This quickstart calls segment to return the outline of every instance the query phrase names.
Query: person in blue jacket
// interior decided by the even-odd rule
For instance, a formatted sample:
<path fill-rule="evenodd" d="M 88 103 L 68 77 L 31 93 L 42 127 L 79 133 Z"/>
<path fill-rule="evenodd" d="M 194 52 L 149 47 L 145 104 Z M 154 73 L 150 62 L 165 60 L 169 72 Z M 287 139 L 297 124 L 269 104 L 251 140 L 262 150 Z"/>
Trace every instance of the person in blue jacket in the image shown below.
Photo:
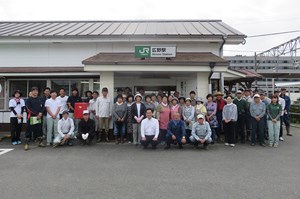
<path fill-rule="evenodd" d="M 173 118 L 171 121 L 169 121 L 167 129 L 166 140 L 167 145 L 165 148 L 166 150 L 171 148 L 171 144 L 177 144 L 178 142 L 179 149 L 183 149 L 183 146 L 186 142 L 186 135 L 185 126 L 184 122 L 180 119 L 180 114 L 178 113 L 174 113 Z"/>

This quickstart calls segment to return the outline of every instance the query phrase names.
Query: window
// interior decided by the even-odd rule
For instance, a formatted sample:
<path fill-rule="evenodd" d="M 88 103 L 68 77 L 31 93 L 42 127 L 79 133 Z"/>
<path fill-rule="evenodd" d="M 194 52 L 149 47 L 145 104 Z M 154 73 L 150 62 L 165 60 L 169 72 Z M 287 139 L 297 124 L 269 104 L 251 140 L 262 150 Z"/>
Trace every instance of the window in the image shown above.
<path fill-rule="evenodd" d="M 21 91 L 24 98 L 27 98 L 28 94 L 27 84 L 27 80 L 12 80 L 11 82 L 10 80 L 9 91 L 9 99 L 12 96 L 15 90 L 19 90 Z"/>
<path fill-rule="evenodd" d="M 85 96 L 85 92 L 89 90 L 89 80 L 71 80 L 70 83 L 71 89 L 73 88 L 77 88 L 79 92 L 80 97 L 81 96 Z"/>
<path fill-rule="evenodd" d="M 51 83 L 51 88 L 57 90 L 55 91 L 59 92 L 60 88 L 64 88 L 65 90 L 66 95 L 70 96 L 68 95 L 70 95 L 70 91 L 69 80 L 52 80 Z"/>
<path fill-rule="evenodd" d="M 93 89 L 94 91 L 98 91 L 100 94 L 100 83 L 99 79 L 93 79 Z"/>
<path fill-rule="evenodd" d="M 46 80 L 29 80 L 28 83 L 28 92 L 30 91 L 32 87 L 37 87 L 39 90 L 39 96 L 44 96 L 43 91 L 47 86 L 46 85 Z"/>
<path fill-rule="evenodd" d="M 4 79 L 0 79 L 0 109 L 4 109 L 5 107 L 5 81 Z"/>

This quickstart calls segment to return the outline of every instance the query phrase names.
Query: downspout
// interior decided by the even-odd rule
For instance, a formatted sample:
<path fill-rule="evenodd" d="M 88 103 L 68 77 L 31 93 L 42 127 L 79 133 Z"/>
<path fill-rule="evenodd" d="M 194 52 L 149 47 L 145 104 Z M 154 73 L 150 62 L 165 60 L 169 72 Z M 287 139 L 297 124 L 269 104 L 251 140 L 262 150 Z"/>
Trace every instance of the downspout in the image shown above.
<path fill-rule="evenodd" d="M 223 35 L 222 38 L 223 42 L 222 42 L 220 47 L 219 50 L 219 56 L 222 57 L 223 57 L 223 48 L 226 42 L 227 36 L 228 35 Z M 224 90 L 224 77 L 221 71 L 220 76 L 220 86 L 219 84 L 220 88 L 220 90 L 223 94 Z M 210 86 L 211 84 L 211 79 L 210 81 L 211 76 L 210 75 L 209 80 Z"/>

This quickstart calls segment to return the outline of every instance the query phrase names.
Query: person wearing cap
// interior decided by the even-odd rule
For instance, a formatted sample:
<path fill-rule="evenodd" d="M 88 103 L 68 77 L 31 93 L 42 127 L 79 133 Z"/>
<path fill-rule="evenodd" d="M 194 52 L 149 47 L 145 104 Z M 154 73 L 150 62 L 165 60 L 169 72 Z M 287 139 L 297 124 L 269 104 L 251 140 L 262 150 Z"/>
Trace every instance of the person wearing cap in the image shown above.
<path fill-rule="evenodd" d="M 90 117 L 93 121 L 94 119 L 95 125 L 95 129 L 96 139 L 98 140 L 99 136 L 100 138 L 99 125 L 99 121 L 96 117 L 96 109 L 97 103 L 96 103 L 99 96 L 99 95 L 98 91 L 93 91 L 92 95 L 92 99 L 90 99 L 88 109 L 90 113 Z"/>
<path fill-rule="evenodd" d="M 84 110 L 83 113 L 83 120 L 82 118 L 78 125 L 78 134 L 77 139 L 81 141 L 83 145 L 84 144 L 88 144 L 88 145 L 92 144 L 92 141 L 95 135 L 95 124 L 94 120 L 90 119 L 89 111 L 88 110 Z"/>
<path fill-rule="evenodd" d="M 51 90 L 50 93 L 51 98 L 46 100 L 45 105 L 45 106 L 47 113 L 47 146 L 50 146 L 53 142 L 53 137 L 56 137 L 58 133 L 57 128 L 57 124 L 59 120 L 59 114 L 61 106 L 61 102 L 57 99 L 57 93 L 55 90 Z"/>
<path fill-rule="evenodd" d="M 202 115 L 206 115 L 207 113 L 207 112 L 206 108 L 204 104 L 204 99 L 203 101 L 202 97 L 198 97 L 196 98 L 195 113 L 195 120 L 197 119 L 197 115 L 202 114 Z"/>
<path fill-rule="evenodd" d="M 10 117 L 10 123 L 11 137 L 11 141 L 12 145 L 16 145 L 21 144 L 21 140 L 20 137 L 22 129 L 23 121 L 23 114 L 25 110 L 25 101 L 21 98 L 22 96 L 22 94 L 20 90 L 16 90 L 12 96 L 14 97 L 9 101 Z"/>
<path fill-rule="evenodd" d="M 282 112 L 282 108 L 280 104 L 279 103 L 279 97 L 275 95 L 272 96 L 272 101 L 267 107 L 267 113 L 268 119 L 267 117 L 269 140 L 269 146 L 272 147 L 278 147 L 279 143 L 280 122 L 280 117 Z"/>
<path fill-rule="evenodd" d="M 142 120 L 141 125 L 141 143 L 144 147 L 145 150 L 147 148 L 149 144 L 152 146 L 152 149 L 156 149 L 156 147 L 158 144 L 159 129 L 159 125 L 158 120 L 152 117 L 153 113 L 152 109 L 148 108 L 146 111 L 146 119 Z"/>
<path fill-rule="evenodd" d="M 280 97 L 280 92 L 278 91 L 274 91 L 274 95 L 278 96 L 279 102 L 279 103 L 281 106 L 282 107 L 282 111 L 280 119 L 280 128 L 279 139 L 280 141 L 284 141 L 283 134 L 283 118 L 284 114 L 285 104 L 286 103 L 284 99 Z"/>
<path fill-rule="evenodd" d="M 197 117 L 197 122 L 196 122 L 192 125 L 192 129 L 190 138 L 189 138 L 192 144 L 193 143 L 195 147 L 196 149 L 200 143 L 201 146 L 202 144 L 204 149 L 207 149 L 208 144 L 210 144 L 212 140 L 211 137 L 211 129 L 209 123 L 205 121 L 205 116 L 201 114 L 200 113 Z"/>
<path fill-rule="evenodd" d="M 79 96 L 79 92 L 77 88 L 72 88 L 72 95 L 68 97 L 67 103 L 69 110 L 69 117 L 73 119 L 75 128 L 74 130 L 74 134 L 76 137 L 78 130 L 78 124 L 80 120 L 81 119 L 78 119 L 74 118 L 75 104 L 76 103 L 82 102 L 82 98 Z"/>
<path fill-rule="evenodd" d="M 37 138 L 39 148 L 40 147 L 46 147 L 43 143 L 42 119 L 44 110 L 45 110 L 44 103 L 44 102 L 42 98 L 38 96 L 38 89 L 37 87 L 33 87 L 32 86 L 31 91 L 32 96 L 28 98 L 25 104 L 26 104 L 26 108 L 28 112 L 27 119 L 29 120 L 29 124 L 28 129 L 25 134 L 25 137 L 24 150 L 29 150 L 29 141 L 32 135 L 30 134 L 33 133 L 33 138 Z"/>
<path fill-rule="evenodd" d="M 196 106 L 196 98 L 195 100 L 196 95 L 195 91 L 191 91 L 189 94 L 189 97 L 191 101 L 191 105 L 194 106 Z"/>
<path fill-rule="evenodd" d="M 280 97 L 284 99 L 285 101 L 284 113 L 282 119 L 282 120 L 286 127 L 287 135 L 288 136 L 292 136 L 292 134 L 290 132 L 290 121 L 289 114 L 291 105 L 291 101 L 290 97 L 286 95 L 286 90 L 285 88 L 281 88 L 281 92 Z M 282 128 L 281 127 L 281 132 L 282 132 Z M 280 133 L 282 134 L 284 133 Z"/>
<path fill-rule="evenodd" d="M 119 141 L 118 136 L 120 133 L 120 138 L 122 145 L 125 141 L 126 125 L 127 110 L 127 106 L 126 103 L 123 102 L 123 97 L 122 95 L 118 95 L 117 98 L 117 102 L 113 105 L 113 109 L 112 114 L 113 112 L 114 131 L 115 143 L 119 145 Z"/>
<path fill-rule="evenodd" d="M 223 130 L 222 113 L 223 109 L 226 104 L 226 102 L 223 98 L 224 94 L 220 92 L 217 92 L 213 95 L 215 96 L 215 100 L 214 101 L 217 105 L 217 110 L 216 115 L 218 123 L 219 124 L 216 132 L 219 138 L 220 138 L 220 136 Z"/>
<path fill-rule="evenodd" d="M 167 131 L 168 124 L 170 120 L 170 116 L 171 112 L 170 107 L 168 103 L 168 99 L 167 96 L 163 96 L 162 101 L 158 106 L 156 111 L 157 111 L 156 119 L 157 118 L 159 122 L 160 135 L 159 133 L 159 142 L 163 145 L 165 142 Z"/>
<path fill-rule="evenodd" d="M 145 99 L 145 103 L 144 104 L 146 109 L 151 108 L 153 112 L 153 117 L 155 117 L 156 113 L 156 109 L 154 103 L 152 103 L 151 96 L 150 95 L 146 95 Z"/>
<path fill-rule="evenodd" d="M 253 99 L 251 95 L 251 89 L 247 88 L 244 91 L 244 99 L 246 100 L 247 104 L 247 109 L 245 117 L 246 132 L 247 136 L 246 134 L 247 138 L 246 136 L 247 141 L 251 141 L 252 125 L 252 118 L 250 112 L 250 106 L 253 101 Z"/>
<path fill-rule="evenodd" d="M 143 102 L 142 104 L 142 95 L 138 93 L 134 96 L 135 102 L 132 106 L 132 115 L 133 119 L 132 123 L 133 129 L 133 142 L 135 146 L 138 146 L 140 144 L 141 130 L 141 123 L 144 118 L 145 118 L 146 108 L 144 104 Z"/>
<path fill-rule="evenodd" d="M 207 111 L 206 118 L 210 125 L 212 133 L 212 140 L 211 144 L 215 144 L 214 143 L 218 138 L 217 133 L 216 135 L 216 130 L 218 126 L 218 122 L 216 116 L 217 109 L 217 105 L 214 101 L 213 103 L 213 96 L 212 94 L 208 94 L 206 97 L 207 101 L 205 104 L 206 109 Z"/>
<path fill-rule="evenodd" d="M 247 106 L 248 106 L 246 101 L 243 97 L 243 94 L 241 90 L 238 90 L 236 93 L 236 97 L 233 101 L 233 103 L 237 106 L 238 116 L 236 124 L 236 134 L 235 138 L 237 142 L 238 142 L 240 138 L 240 141 L 243 145 L 245 142 L 245 122 L 246 118 Z"/>
<path fill-rule="evenodd" d="M 181 116 L 182 111 L 181 113 L 181 108 L 179 104 L 178 105 L 179 101 L 177 97 L 173 97 L 173 98 L 170 105 L 170 112 L 171 110 L 170 115 L 171 113 L 170 118 L 173 119 L 175 113 L 179 113 Z"/>
<path fill-rule="evenodd" d="M 69 114 L 67 110 L 65 110 L 62 114 L 62 118 L 58 121 L 57 128 L 58 133 L 53 142 L 53 148 L 57 147 L 57 146 L 66 144 L 69 146 L 73 146 L 72 139 L 74 135 L 74 121 L 69 116 Z"/>
<path fill-rule="evenodd" d="M 177 112 L 175 112 L 171 121 L 169 121 L 167 130 L 166 139 L 167 146 L 165 148 L 166 150 L 171 148 L 171 144 L 178 144 L 179 149 L 183 149 L 183 146 L 186 142 L 186 135 L 184 122 L 181 119 L 181 115 Z"/>
<path fill-rule="evenodd" d="M 192 127 L 195 120 L 194 116 L 195 112 L 195 108 L 191 105 L 191 100 L 190 98 L 186 98 L 185 103 L 186 103 L 184 107 L 183 106 L 182 115 L 183 120 L 185 123 L 186 134 L 188 139 L 187 141 L 189 142 L 189 138 L 191 134 Z"/>
<path fill-rule="evenodd" d="M 238 118 L 238 114 L 237 107 L 233 102 L 232 104 L 232 96 L 228 95 L 226 99 L 226 104 L 223 109 L 222 114 L 223 125 L 225 138 L 225 145 L 228 146 L 234 147 L 235 145 L 235 128 L 236 122 Z"/>
<path fill-rule="evenodd" d="M 126 123 L 127 121 L 126 126 L 126 138 L 128 141 L 128 143 L 132 143 L 133 141 L 133 126 L 132 126 L 134 118 L 133 119 L 132 110 L 132 106 L 134 103 L 134 96 L 131 94 L 130 93 L 127 97 L 127 105 L 126 103 L 127 107 L 127 114 Z"/>
<path fill-rule="evenodd" d="M 254 146 L 256 142 L 256 132 L 258 132 L 258 136 L 259 144 L 264 147 L 265 147 L 264 136 L 264 122 L 262 118 L 263 118 L 266 113 L 266 107 L 264 103 L 260 101 L 260 96 L 259 94 L 255 94 L 254 97 L 254 102 L 252 102 L 250 106 L 250 110 L 252 125 L 251 142 L 251 146 Z"/>
<path fill-rule="evenodd" d="M 102 90 L 102 96 L 98 97 L 97 101 L 96 110 L 96 116 L 99 121 L 99 127 L 100 135 L 98 138 L 97 142 L 101 142 L 101 135 L 104 127 L 104 133 L 105 141 L 108 142 L 109 142 L 108 136 L 109 130 L 109 121 L 112 117 L 112 110 L 113 102 L 108 96 L 108 90 L 105 86 Z"/>
<path fill-rule="evenodd" d="M 265 93 L 263 92 L 261 92 L 259 93 L 261 101 L 265 104 L 265 105 L 267 109 L 267 106 L 271 103 L 271 99 L 267 97 Z M 267 141 L 268 139 L 268 131 L 267 116 L 267 111 L 266 109 L 266 113 L 265 115 L 262 119 L 264 122 L 264 136 Z"/>
<path fill-rule="evenodd" d="M 62 114 L 64 111 L 68 111 L 68 106 L 67 104 L 68 96 L 66 96 L 65 90 L 64 88 L 60 88 L 59 93 L 59 97 L 58 95 L 57 99 L 60 100 L 61 104 L 60 114 L 59 112 L 60 119 L 62 118 Z"/>

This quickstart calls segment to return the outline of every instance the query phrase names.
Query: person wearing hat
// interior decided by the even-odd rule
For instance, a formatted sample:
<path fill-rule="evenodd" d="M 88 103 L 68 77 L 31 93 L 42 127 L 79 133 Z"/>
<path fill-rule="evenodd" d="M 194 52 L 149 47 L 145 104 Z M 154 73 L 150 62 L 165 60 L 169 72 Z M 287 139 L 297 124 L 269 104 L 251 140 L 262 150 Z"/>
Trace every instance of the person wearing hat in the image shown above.
<path fill-rule="evenodd" d="M 74 133 L 75 137 L 78 131 L 78 124 L 80 120 L 81 119 L 76 119 L 74 118 L 75 104 L 76 103 L 82 102 L 82 98 L 79 96 L 79 92 L 77 88 L 73 87 L 71 91 L 72 91 L 72 95 L 68 97 L 67 103 L 69 110 L 69 117 L 73 119 L 75 128 L 74 131 Z"/>
<path fill-rule="evenodd" d="M 282 118 L 282 122 L 285 124 L 287 133 L 287 136 L 292 136 L 292 134 L 290 132 L 290 120 L 289 115 L 291 104 L 291 100 L 289 96 L 287 95 L 286 94 L 286 90 L 285 88 L 281 88 L 281 92 L 280 97 L 284 99 L 285 101 L 284 113 Z M 282 128 L 281 129 L 281 134 L 283 134 L 282 132 Z M 282 127 L 282 124 L 281 126 Z"/>
<path fill-rule="evenodd" d="M 94 137 L 95 133 L 95 124 L 94 120 L 90 119 L 90 115 L 88 110 L 84 110 L 83 113 L 83 120 L 82 118 L 78 125 L 78 134 L 77 139 L 81 141 L 83 145 L 84 144 L 88 144 L 88 145 L 92 144 L 92 141 Z"/>
<path fill-rule="evenodd" d="M 57 147 L 57 146 L 66 144 L 69 146 L 73 146 L 72 139 L 74 136 L 74 121 L 69 116 L 69 112 L 66 110 L 62 112 L 62 118 L 58 121 L 57 128 L 58 133 L 53 142 L 53 148 Z"/>
<path fill-rule="evenodd" d="M 132 126 L 134 118 L 133 119 L 132 110 L 132 106 L 134 103 L 134 96 L 131 94 L 130 93 L 127 97 L 126 102 L 127 100 L 127 110 L 126 127 L 126 138 L 128 141 L 128 143 L 132 143 L 133 141 L 133 126 Z"/>
<path fill-rule="evenodd" d="M 96 104 L 96 117 L 99 121 L 99 126 L 100 136 L 98 136 L 97 142 L 101 142 L 101 135 L 104 128 L 104 133 L 105 141 L 108 142 L 109 142 L 108 136 L 109 130 L 109 121 L 112 117 L 112 112 L 113 102 L 108 96 L 108 90 L 105 86 L 102 90 L 102 96 L 98 97 Z"/>
<path fill-rule="evenodd" d="M 179 113 L 181 116 L 182 111 L 181 113 L 181 108 L 179 104 L 178 105 L 179 101 L 177 97 L 173 97 L 172 101 L 171 99 L 170 109 L 171 113 L 170 118 L 173 119 L 175 113 Z"/>
<path fill-rule="evenodd" d="M 196 95 L 195 91 L 191 91 L 189 94 L 189 97 L 191 101 L 191 105 L 194 106 L 196 105 L 196 98 L 195 100 Z"/>
<path fill-rule="evenodd" d="M 239 138 L 240 140 L 240 141 L 243 145 L 245 142 L 245 126 L 246 118 L 247 106 L 248 106 L 246 101 L 243 97 L 243 94 L 241 90 L 238 90 L 236 93 L 236 97 L 233 101 L 233 102 L 237 107 L 238 114 L 238 118 L 236 124 L 236 136 L 235 138 L 238 143 Z"/>
<path fill-rule="evenodd" d="M 252 118 L 250 112 L 250 106 L 253 101 L 253 99 L 251 95 L 251 89 L 247 88 L 244 91 L 244 97 L 242 97 L 246 100 L 247 104 L 247 109 L 245 119 L 246 130 L 247 138 L 246 136 L 247 141 L 251 141 L 252 125 Z"/>
<path fill-rule="evenodd" d="M 250 110 L 252 125 L 251 142 L 251 146 L 254 146 L 256 142 L 256 132 L 258 132 L 258 136 L 259 144 L 264 147 L 265 147 L 264 136 L 264 124 L 263 117 L 265 116 L 266 112 L 266 107 L 264 103 L 260 101 L 260 96 L 259 94 L 255 94 L 254 97 L 254 102 L 252 102 L 250 106 Z"/>
<path fill-rule="evenodd" d="M 40 147 L 46 147 L 43 143 L 42 119 L 44 110 L 45 110 L 44 103 L 44 102 L 42 98 L 38 96 L 38 88 L 36 87 L 32 87 L 31 90 L 31 94 L 32 96 L 28 98 L 25 104 L 26 104 L 26 108 L 28 112 L 28 113 L 27 117 L 29 121 L 30 126 L 29 124 L 27 131 L 26 129 L 25 137 L 24 141 L 25 141 L 24 145 L 24 149 L 25 151 L 29 150 L 29 141 L 32 135 L 31 135 L 33 132 L 33 137 L 37 139 L 39 148 Z"/>
<path fill-rule="evenodd" d="M 88 109 L 90 113 L 90 117 L 93 121 L 94 119 L 95 125 L 95 129 L 96 139 L 98 140 L 99 136 L 100 138 L 99 125 L 99 121 L 96 117 L 96 112 L 97 100 L 99 96 L 99 95 L 98 91 L 93 91 L 92 95 L 92 99 L 90 99 Z"/>
<path fill-rule="evenodd" d="M 20 137 L 22 129 L 23 121 L 23 114 L 25 110 L 25 101 L 21 98 L 22 96 L 22 94 L 20 90 L 16 90 L 12 96 L 14 97 L 9 101 L 10 117 L 10 121 L 11 139 L 11 143 L 14 145 L 21 144 L 21 140 Z"/>
<path fill-rule="evenodd" d="M 236 122 L 238 118 L 238 114 L 237 107 L 233 102 L 232 104 L 232 96 L 228 95 L 230 96 L 227 96 L 226 101 L 227 102 L 223 109 L 222 114 L 223 125 L 225 138 L 225 145 L 228 146 L 234 147 L 235 145 L 235 128 Z"/>
<path fill-rule="evenodd" d="M 144 104 L 143 102 L 142 104 L 142 95 L 138 93 L 134 96 L 135 102 L 132 106 L 132 114 L 133 120 L 132 124 L 133 128 L 133 141 L 134 145 L 138 146 L 140 144 L 141 130 L 141 123 L 144 118 L 145 118 L 146 108 Z"/>
<path fill-rule="evenodd" d="M 186 142 L 186 135 L 184 122 L 181 119 L 181 115 L 177 112 L 175 112 L 171 121 L 169 121 L 167 129 L 166 140 L 167 145 L 165 148 L 166 150 L 171 148 L 171 144 L 178 144 L 179 149 L 183 149 L 183 146 Z"/>
<path fill-rule="evenodd" d="M 195 108 L 191 105 L 191 100 L 190 98 L 186 98 L 185 103 L 186 103 L 184 107 L 183 106 L 182 115 L 183 120 L 185 123 L 186 134 L 188 139 L 187 141 L 189 142 L 189 138 L 191 134 L 192 127 L 195 120 L 194 116 L 195 112 Z"/>
<path fill-rule="evenodd" d="M 218 126 L 218 122 L 216 116 L 217 109 L 217 105 L 214 101 L 213 103 L 213 96 L 212 94 L 208 94 L 206 97 L 207 101 L 205 104 L 206 109 L 207 111 L 206 118 L 210 125 L 212 133 L 212 143 L 210 144 L 214 144 L 214 143 L 218 138 L 217 133 L 216 135 L 216 130 Z"/>
<path fill-rule="evenodd" d="M 209 123 L 205 121 L 205 116 L 201 114 L 197 115 L 197 122 L 196 122 L 192 125 L 192 129 L 190 138 L 189 138 L 192 144 L 193 143 L 195 147 L 196 149 L 200 143 L 201 146 L 202 144 L 204 149 L 207 149 L 208 144 L 210 144 L 212 140 L 211 137 L 211 129 Z"/>
<path fill-rule="evenodd" d="M 216 132 L 217 135 L 220 139 L 220 136 L 223 130 L 222 113 L 223 109 L 226 104 L 226 102 L 223 98 L 224 94 L 220 92 L 217 92 L 213 95 L 215 96 L 215 100 L 214 101 L 217 105 L 217 110 L 216 115 L 218 123 L 219 124 Z"/>
<path fill-rule="evenodd" d="M 278 96 L 279 102 L 280 106 L 281 104 L 282 110 L 282 111 L 280 119 L 280 128 L 279 139 L 280 141 L 284 141 L 283 134 L 283 118 L 285 106 L 286 101 L 282 98 L 280 96 L 280 92 L 278 91 L 274 91 L 274 95 L 277 96 Z"/>
<path fill-rule="evenodd" d="M 118 136 L 120 133 L 120 138 L 122 145 L 125 141 L 126 125 L 127 110 L 127 106 L 126 103 L 123 102 L 123 97 L 122 95 L 118 95 L 117 98 L 117 102 L 113 105 L 113 109 L 112 114 L 113 112 L 114 131 L 115 143 L 119 145 L 119 141 Z"/>
<path fill-rule="evenodd" d="M 53 142 L 53 137 L 56 137 L 58 133 L 57 128 L 57 124 L 59 120 L 59 114 L 61 106 L 61 102 L 57 99 L 57 93 L 55 90 L 51 90 L 50 93 L 51 98 L 46 100 L 45 105 L 45 106 L 47 113 L 47 138 L 46 136 L 47 142 L 47 146 L 50 146 Z"/>
<path fill-rule="evenodd" d="M 197 115 L 202 114 L 202 115 L 206 115 L 207 113 L 206 107 L 204 105 L 204 99 L 203 101 L 202 97 L 198 97 L 196 98 L 195 113 L 195 120 L 197 119 Z"/>
<path fill-rule="evenodd" d="M 168 124 L 170 120 L 170 116 L 171 112 L 170 107 L 168 103 L 168 99 L 167 96 L 163 96 L 162 101 L 158 106 L 157 109 L 157 115 L 156 119 L 157 118 L 159 122 L 160 135 L 159 133 L 159 142 L 163 145 L 165 142 L 167 131 Z"/>

